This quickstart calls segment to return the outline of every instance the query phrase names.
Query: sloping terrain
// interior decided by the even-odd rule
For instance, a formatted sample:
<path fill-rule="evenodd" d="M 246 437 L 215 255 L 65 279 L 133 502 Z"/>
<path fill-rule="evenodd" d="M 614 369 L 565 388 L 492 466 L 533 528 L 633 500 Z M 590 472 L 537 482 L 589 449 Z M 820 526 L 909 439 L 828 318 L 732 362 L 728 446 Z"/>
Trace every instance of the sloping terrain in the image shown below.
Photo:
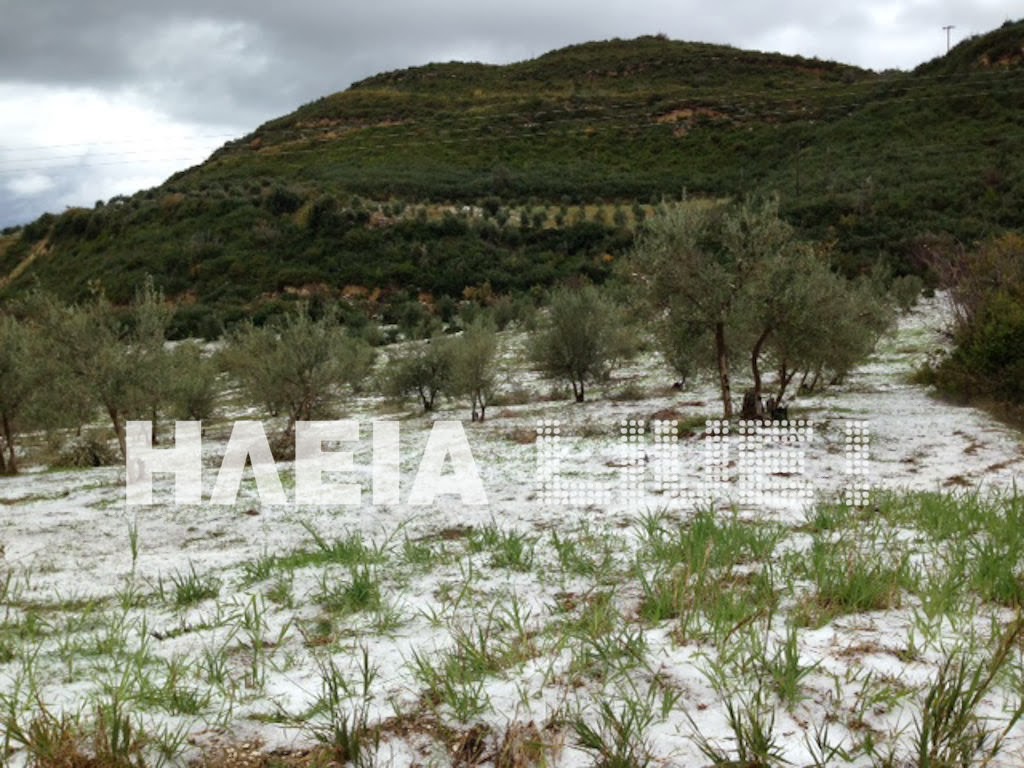
<path fill-rule="evenodd" d="M 254 312 L 286 291 L 316 285 L 336 295 L 345 284 L 458 297 L 466 287 L 490 283 L 497 291 L 519 291 L 581 273 L 602 280 L 618 255 L 627 250 L 650 205 L 666 197 L 779 193 L 785 214 L 809 236 L 834 244 L 836 264 L 855 273 L 881 261 L 897 272 L 919 270 L 929 248 L 947 241 L 970 242 L 1021 224 L 1024 120 L 1019 61 L 1024 23 L 1016 22 L 957 46 L 948 55 L 910 72 L 874 73 L 834 63 L 649 37 L 582 44 L 507 66 L 449 63 L 380 74 L 267 123 L 157 188 L 32 222 L 0 259 L 0 274 L 7 274 L 46 236 L 53 246 L 4 295 L 38 283 L 70 299 L 83 297 L 91 281 L 99 281 L 115 301 L 126 301 L 147 273 L 169 294 L 187 301 L 192 332 L 211 322 Z"/>
<path fill-rule="evenodd" d="M 763 765 L 918 763 L 922 753 L 937 762 L 982 763 L 1002 732 L 993 766 L 1024 760 L 1024 731 L 1015 719 L 1022 682 L 1018 654 L 1024 584 L 1005 564 L 1024 555 L 1021 502 L 1014 489 L 1024 464 L 1020 437 L 973 409 L 945 407 L 903 378 L 942 341 L 943 303 L 932 301 L 905 318 L 871 361 L 828 397 L 793 402 L 791 418 L 813 423 L 801 470 L 794 465 L 763 479 L 798 476 L 813 489 L 813 499 L 776 498 L 713 508 L 673 502 L 646 473 L 640 498 L 567 506 L 545 502 L 534 440 L 539 419 L 561 420 L 568 478 L 588 482 L 615 481 L 632 454 L 623 450 L 619 423 L 674 415 L 686 424 L 678 458 L 685 474 L 698 474 L 708 458 L 699 435 L 704 416 L 718 411 L 711 386 L 680 394 L 663 386 L 668 374 L 649 362 L 621 373 L 594 401 L 573 406 L 546 398 L 549 385 L 514 364 L 520 339 L 506 334 L 510 383 L 530 395 L 492 410 L 488 422 L 465 427 L 489 500 L 479 508 L 444 495 L 425 508 L 405 504 L 432 421 L 401 414 L 403 503 L 371 504 L 369 431 L 383 405 L 370 396 L 351 403 L 349 415 L 363 424 L 354 457 L 364 499 L 359 505 L 314 508 L 261 505 L 249 477 L 235 506 L 173 505 L 165 477 L 155 506 L 126 507 L 121 469 L 32 473 L 0 483 L 0 584 L 4 591 L 0 644 L 0 720 L 9 735 L 6 765 L 24 766 L 60 721 L 95 730 L 98 717 L 127 717 L 138 740 L 119 743 L 180 764 L 206 747 L 213 765 L 255 765 L 252 753 L 271 752 L 313 765 L 316 745 L 366 765 L 585 765 L 618 753 L 640 764 L 692 765 L 758 757 Z M 850 483 L 848 425 L 868 425 L 866 480 L 876 488 L 865 507 L 834 504 L 836 492 Z M 751 454 L 733 442 L 723 493 L 734 500 Z M 205 444 L 208 491 L 224 450 L 224 424 L 211 424 Z M 285 488 L 293 488 L 292 466 L 281 464 Z M 452 406 L 436 418 L 465 416 Z"/>

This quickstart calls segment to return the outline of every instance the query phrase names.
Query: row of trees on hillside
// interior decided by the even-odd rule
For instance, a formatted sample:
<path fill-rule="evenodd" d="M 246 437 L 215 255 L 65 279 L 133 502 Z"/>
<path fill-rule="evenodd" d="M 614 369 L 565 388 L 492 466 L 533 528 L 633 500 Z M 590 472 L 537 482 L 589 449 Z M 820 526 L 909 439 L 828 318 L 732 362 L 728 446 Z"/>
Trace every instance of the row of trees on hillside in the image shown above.
<path fill-rule="evenodd" d="M 636 212 L 611 206 L 567 209 L 532 204 L 516 208 L 387 203 L 343 199 L 257 184 L 254 190 L 167 192 L 91 209 L 71 209 L 59 216 L 45 215 L 12 240 L 0 261 L 0 271 L 8 272 L 44 242 L 54 250 L 55 258 L 34 263 L 33 275 L 65 300 L 82 300 L 84 277 L 101 280 L 111 300 L 126 305 L 145 274 L 153 274 L 170 296 L 188 294 L 196 299 L 176 315 L 172 329 L 174 337 L 218 337 L 221 324 L 233 324 L 250 312 L 274 312 L 278 305 L 271 297 L 292 286 L 408 286 L 456 301 L 465 287 L 490 282 L 500 293 L 527 292 L 532 285 L 547 285 L 582 273 L 599 282 L 611 271 L 606 256 L 619 257 L 629 249 Z"/>
<path fill-rule="evenodd" d="M 577 402 L 583 402 L 589 384 L 607 380 L 614 367 L 636 355 L 639 336 L 637 311 L 653 323 L 657 343 L 666 360 L 683 380 L 702 370 L 714 371 L 719 383 L 725 419 L 734 416 L 732 376 L 740 367 L 749 366 L 753 398 L 759 403 L 766 392 L 766 366 L 775 371 L 771 398 L 782 403 L 798 375 L 802 387 L 813 389 L 820 381 L 838 382 L 871 351 L 892 318 L 892 301 L 878 279 L 847 280 L 832 270 L 822 250 L 800 239 L 780 217 L 776 199 L 729 204 L 678 204 L 659 208 L 623 269 L 632 288 L 624 298 L 612 289 L 583 284 L 552 291 L 545 317 L 527 347 L 532 364 L 550 377 L 565 382 Z M 471 396 L 473 421 L 482 417 L 494 387 L 493 363 L 496 344 L 493 326 L 475 325 L 456 341 L 437 335 L 391 366 L 385 389 L 393 395 L 416 394 L 425 412 L 433 409 L 440 394 Z"/>
<path fill-rule="evenodd" d="M 773 370 L 772 395 L 780 402 L 798 374 L 806 387 L 840 378 L 868 353 L 888 320 L 887 303 L 871 280 L 849 281 L 834 274 L 820 250 L 800 240 L 779 216 L 776 203 L 771 200 L 728 205 L 679 204 L 663 207 L 649 222 L 635 251 L 621 266 L 627 280 L 605 288 L 582 283 L 553 290 L 538 328 L 530 333 L 525 351 L 535 368 L 569 388 L 576 402 L 583 402 L 590 384 L 607 380 L 616 367 L 636 354 L 646 336 L 652 335 L 664 357 L 683 380 L 704 369 L 713 372 L 720 387 L 724 418 L 734 416 L 732 375 L 748 366 L 754 395 L 759 401 Z M 283 421 L 280 445 L 290 444 L 296 422 L 332 416 L 343 396 L 365 388 L 378 357 L 359 323 L 346 324 L 333 308 L 321 306 L 315 314 L 305 305 L 269 324 L 241 323 L 226 334 L 215 354 L 193 342 L 167 344 L 173 310 L 149 281 L 126 308 L 114 307 L 100 292 L 81 305 L 64 305 L 44 296 L 32 296 L 0 321 L 0 472 L 16 472 L 18 436 L 28 429 L 55 427 L 80 429 L 103 413 L 124 456 L 127 420 L 209 419 L 219 398 L 234 384 L 244 401 Z M 467 322 L 462 332 L 390 347 L 373 386 L 388 396 L 415 398 L 426 412 L 434 409 L 443 395 L 467 402 L 472 421 L 482 421 L 495 398 L 499 379 L 499 335 L 493 314 L 483 312 Z M 638 330 L 641 319 L 654 334 Z"/>

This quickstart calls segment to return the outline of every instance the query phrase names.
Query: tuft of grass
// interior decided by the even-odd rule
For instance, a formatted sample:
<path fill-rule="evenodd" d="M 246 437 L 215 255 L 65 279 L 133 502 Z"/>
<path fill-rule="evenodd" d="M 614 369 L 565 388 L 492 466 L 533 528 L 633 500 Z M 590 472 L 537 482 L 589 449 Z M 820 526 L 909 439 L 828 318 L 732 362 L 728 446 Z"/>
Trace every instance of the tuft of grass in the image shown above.
<path fill-rule="evenodd" d="M 145 757 L 150 741 L 145 732 L 135 726 L 119 701 L 115 699 L 109 702 L 96 704 L 92 718 L 87 720 L 79 716 L 66 713 L 56 715 L 40 702 L 31 720 L 24 726 L 10 717 L 5 717 L 3 725 L 7 733 L 7 741 L 24 748 L 28 764 L 38 768 L 147 768 Z"/>
<path fill-rule="evenodd" d="M 501 568 L 522 572 L 527 572 L 532 568 L 535 556 L 536 540 L 516 530 L 503 530 L 491 524 L 472 531 L 470 535 L 467 548 L 470 553 L 491 552 L 491 557 L 489 563 L 492 567 Z"/>
<path fill-rule="evenodd" d="M 699 750 L 715 766 L 746 766 L 763 768 L 786 765 L 775 729 L 775 709 L 766 701 L 763 689 L 758 685 L 748 697 L 741 699 L 730 696 L 725 701 L 727 723 L 732 735 L 733 750 L 726 750 L 702 734 L 690 717 L 692 736 Z"/>
<path fill-rule="evenodd" d="M 614 592 L 610 590 L 594 592 L 580 597 L 572 596 L 570 605 L 565 606 L 572 609 L 578 608 L 577 614 L 566 621 L 564 628 L 567 633 L 576 637 L 598 637 L 612 632 L 621 622 L 621 611 L 615 599 Z"/>
<path fill-rule="evenodd" d="M 560 535 L 556 529 L 550 533 L 550 543 L 555 552 L 560 569 L 566 576 L 587 577 L 598 577 L 602 583 L 611 583 L 615 581 L 617 573 L 614 556 L 614 541 L 611 533 L 596 534 L 585 525 L 576 535 Z"/>
<path fill-rule="evenodd" d="M 844 541 L 833 542 L 818 538 L 812 544 L 810 554 L 803 561 L 808 576 L 816 588 L 813 598 L 813 607 L 808 606 L 808 610 L 815 611 L 816 615 L 807 617 L 820 623 L 827 622 L 836 616 L 897 608 L 901 605 L 903 590 L 914 585 L 905 553 L 895 564 L 886 562 L 886 557 L 876 554 L 866 554 Z"/>
<path fill-rule="evenodd" d="M 532 568 L 535 554 L 535 542 L 526 536 L 514 530 L 501 532 L 497 545 L 494 549 L 490 563 L 492 567 L 524 572 L 528 571 Z"/>
<path fill-rule="evenodd" d="M 360 612 L 377 611 L 382 607 L 383 601 L 379 575 L 376 569 L 366 564 L 358 565 L 352 564 L 348 570 L 348 581 L 333 581 L 330 573 L 324 573 L 321 578 L 320 591 L 313 599 L 333 615 L 344 616 Z"/>
<path fill-rule="evenodd" d="M 791 708 L 799 704 L 803 697 L 802 680 L 817 668 L 817 664 L 803 665 L 800 660 L 797 628 L 791 625 L 786 628 L 786 634 L 776 646 L 773 653 L 769 654 L 762 641 L 756 650 L 757 666 L 762 678 L 770 682 L 778 698 L 786 707 Z"/>
<path fill-rule="evenodd" d="M 354 565 L 384 561 L 385 553 L 383 549 L 367 545 L 362 536 L 355 532 L 351 532 L 344 536 L 330 541 L 325 538 L 309 522 L 302 522 L 303 526 L 313 539 L 317 549 L 311 564 L 329 564 Z"/>
<path fill-rule="evenodd" d="M 491 709 L 491 703 L 487 694 L 484 679 L 475 676 L 473 671 L 462 667 L 456 660 L 457 656 L 450 654 L 444 654 L 438 659 L 433 654 L 413 650 L 411 664 L 413 675 L 423 687 L 426 700 L 432 706 L 446 705 L 460 722 L 468 722 Z"/>
<path fill-rule="evenodd" d="M 295 608 L 295 601 L 293 591 L 294 577 L 294 573 L 286 573 L 278 576 L 268 587 L 265 594 L 270 601 L 283 608 Z"/>
<path fill-rule="evenodd" d="M 355 768 L 368 768 L 374 765 L 380 741 L 380 729 L 369 724 L 369 706 L 372 696 L 371 690 L 379 671 L 370 662 L 368 649 L 364 645 L 361 656 L 359 689 L 345 677 L 332 660 L 317 661 L 321 679 L 321 691 L 314 706 L 315 715 L 306 728 L 336 766 L 352 763 Z"/>
<path fill-rule="evenodd" d="M 208 599 L 213 599 L 219 596 L 222 582 L 213 575 L 202 576 L 198 574 L 193 563 L 190 563 L 188 573 L 176 572 L 170 575 L 171 601 L 174 606 L 180 608 L 188 607 Z M 165 585 L 161 576 L 159 583 L 159 590 L 162 596 L 166 599 Z"/>
<path fill-rule="evenodd" d="M 546 737 L 534 722 L 527 723 L 515 722 L 508 723 L 496 747 L 494 759 L 494 768 L 526 768 L 530 766 L 547 766 L 555 763 L 555 749 L 550 737 Z"/>
<path fill-rule="evenodd" d="M 408 565 L 418 570 L 427 571 L 448 561 L 449 555 L 442 542 L 437 543 L 405 538 L 402 547 L 402 559 Z"/>
<path fill-rule="evenodd" d="M 809 533 L 818 534 L 840 530 L 849 524 L 854 513 L 853 509 L 849 506 L 844 504 L 829 504 L 823 503 L 812 508 L 807 515 L 807 522 L 801 529 Z"/>
<path fill-rule="evenodd" d="M 136 568 L 140 550 L 139 535 L 138 519 L 135 518 L 127 524 L 127 529 L 131 559 L 131 570 L 134 572 Z"/>
<path fill-rule="evenodd" d="M 628 678 L 642 670 L 648 670 L 647 656 L 648 646 L 646 634 L 642 627 L 622 623 L 620 618 L 618 626 L 610 632 L 591 636 L 578 637 L 572 648 L 572 656 L 569 667 L 570 676 L 574 679 L 585 677 L 600 681 L 606 681 L 621 676 Z"/>
<path fill-rule="evenodd" d="M 278 559 L 264 550 L 255 560 L 249 561 L 242 564 L 242 584 L 247 585 L 254 584 L 269 579 L 275 572 L 278 568 Z"/>
<path fill-rule="evenodd" d="M 264 553 L 255 560 L 243 564 L 243 583 L 250 584 L 265 580 L 282 571 L 293 571 L 303 568 L 328 566 L 332 565 L 353 566 L 384 563 L 387 559 L 386 545 L 376 546 L 367 543 L 359 533 L 351 532 L 332 540 L 325 537 L 309 522 L 303 520 L 302 525 L 311 536 L 315 545 L 314 549 L 301 549 L 279 555 Z"/>
<path fill-rule="evenodd" d="M 646 732 L 656 719 L 650 697 L 627 696 L 617 708 L 605 699 L 598 704 L 596 723 L 592 724 L 582 717 L 575 718 L 572 724 L 578 746 L 595 757 L 593 765 L 602 768 L 644 768 L 652 763 L 653 759 Z"/>
<path fill-rule="evenodd" d="M 207 644 L 202 648 L 197 663 L 197 668 L 201 675 L 201 679 L 211 685 L 223 688 L 228 688 L 231 681 L 231 668 L 228 643 L 218 647 L 212 644 Z"/>
<path fill-rule="evenodd" d="M 1019 702 L 1001 732 L 994 731 L 978 713 L 977 709 L 1002 670 L 1013 663 L 1024 627 L 1024 621 L 1019 613 L 1016 619 L 997 639 L 995 649 L 989 658 L 973 664 L 961 653 L 948 655 L 939 668 L 937 677 L 926 693 L 914 735 L 914 762 L 919 766 L 990 765 L 1001 750 L 1005 737 L 1024 714 L 1024 702 Z"/>

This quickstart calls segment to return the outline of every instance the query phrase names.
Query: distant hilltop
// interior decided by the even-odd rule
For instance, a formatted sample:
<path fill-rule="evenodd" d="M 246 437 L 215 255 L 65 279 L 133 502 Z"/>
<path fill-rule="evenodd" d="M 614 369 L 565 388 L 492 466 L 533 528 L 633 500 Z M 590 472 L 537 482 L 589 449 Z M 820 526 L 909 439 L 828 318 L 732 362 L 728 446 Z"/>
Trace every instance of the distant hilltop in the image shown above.
<path fill-rule="evenodd" d="M 650 207 L 665 198 L 778 193 L 784 215 L 807 235 L 832 244 L 835 264 L 849 272 L 865 271 L 880 261 L 897 274 L 920 268 L 921 252 L 937 239 L 968 242 L 1021 226 L 1024 215 L 1024 103 L 1020 87 L 1024 21 L 963 41 L 945 55 L 908 72 L 878 73 L 829 61 L 649 37 L 579 44 L 510 65 L 442 63 L 383 73 L 268 122 L 154 189 L 40 219 L 0 240 L 0 295 L 8 297 L 38 285 L 75 300 L 99 284 L 114 301 L 127 301 L 146 274 L 181 305 L 188 330 L 235 317 L 259 315 L 299 294 L 357 291 L 461 297 L 467 291 L 518 292 L 582 273 L 599 282 L 629 248 Z"/>

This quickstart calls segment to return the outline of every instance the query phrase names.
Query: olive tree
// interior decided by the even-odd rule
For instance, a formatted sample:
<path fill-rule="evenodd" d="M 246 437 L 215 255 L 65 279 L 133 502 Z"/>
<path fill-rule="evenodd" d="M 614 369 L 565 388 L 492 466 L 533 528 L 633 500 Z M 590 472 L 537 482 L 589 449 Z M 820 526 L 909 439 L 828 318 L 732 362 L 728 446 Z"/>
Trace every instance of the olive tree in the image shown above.
<path fill-rule="evenodd" d="M 450 339 L 436 335 L 424 341 L 412 342 L 402 355 L 393 359 L 390 363 L 384 376 L 383 389 L 391 397 L 402 397 L 415 393 L 425 413 L 434 410 L 438 396 L 443 393 L 450 393 L 453 388 L 453 345 Z"/>
<path fill-rule="evenodd" d="M 659 336 L 678 368 L 680 352 L 689 349 L 709 349 L 709 357 L 698 359 L 698 366 L 716 370 L 725 419 L 733 416 L 732 379 L 734 349 L 743 348 L 739 336 L 749 332 L 750 324 L 743 321 L 744 293 L 755 272 L 757 259 L 763 249 L 759 247 L 753 254 L 747 248 L 758 240 L 749 220 L 735 220 L 731 208 L 721 204 L 687 202 L 663 206 L 647 221 L 629 261 L 632 276 L 639 281 L 645 294 L 654 306 L 657 319 L 663 325 Z"/>
<path fill-rule="evenodd" d="M 607 380 L 611 370 L 623 360 L 631 356 L 635 349 L 634 339 L 627 327 L 623 313 L 612 298 L 591 284 L 576 288 L 562 288 L 552 293 L 546 319 L 531 340 L 530 355 L 536 367 L 549 377 L 569 381 L 576 403 L 585 401 L 585 389 L 588 383 Z"/>
<path fill-rule="evenodd" d="M 852 282 L 844 281 L 833 304 L 828 306 L 829 311 L 824 322 L 822 343 L 814 360 L 813 372 L 816 380 L 822 373 L 828 373 L 828 384 L 840 384 L 851 371 L 873 351 L 879 338 L 891 325 L 894 315 L 894 308 L 879 291 L 878 287 L 865 277 Z"/>
<path fill-rule="evenodd" d="M 18 470 L 17 449 L 18 438 L 31 414 L 33 407 L 45 398 L 44 386 L 46 382 L 45 369 L 40 363 L 44 354 L 38 332 L 34 327 L 9 315 L 0 315 L 0 474 L 16 474 Z"/>
<path fill-rule="evenodd" d="M 128 419 L 150 417 L 154 422 L 159 409 L 166 401 L 170 386 L 170 372 L 165 342 L 172 311 L 151 281 L 147 281 L 125 312 L 114 306 L 99 292 L 88 303 L 72 306 L 48 305 L 45 322 L 51 348 L 60 365 L 60 373 L 72 390 L 71 396 L 99 405 L 110 419 L 122 456 L 125 456 L 125 426 Z"/>
<path fill-rule="evenodd" d="M 495 385 L 495 366 L 497 350 L 497 334 L 493 324 L 486 317 L 477 319 L 466 328 L 462 334 L 452 340 L 452 388 L 454 393 L 469 397 L 471 405 L 471 421 L 484 421 L 487 406 L 493 396 Z"/>
<path fill-rule="evenodd" d="M 171 401 L 172 415 L 176 418 L 191 420 L 205 420 L 213 415 L 220 392 L 218 377 L 219 371 L 217 363 L 213 356 L 205 354 L 200 344 L 194 341 L 187 341 L 176 346 L 170 354 L 169 365 L 173 372 L 171 379 Z"/>
<path fill-rule="evenodd" d="M 717 374 L 725 419 L 733 418 L 731 375 L 743 358 L 749 365 L 754 403 L 760 403 L 764 389 L 763 372 L 767 360 L 775 364 L 778 374 L 774 398 L 780 402 L 796 370 L 829 370 L 840 377 L 871 351 L 889 316 L 867 280 L 852 283 L 834 273 L 820 250 L 799 238 L 793 228 L 780 218 L 776 199 L 730 204 L 685 204 L 663 207 L 648 223 L 629 262 L 634 275 L 652 301 L 659 330 L 657 334 L 667 361 L 679 372 L 708 367 Z"/>
<path fill-rule="evenodd" d="M 283 440 L 291 439 L 296 422 L 331 414 L 332 405 L 344 388 L 357 389 L 372 367 L 375 352 L 366 342 L 347 333 L 330 311 L 314 321 L 305 308 L 301 305 L 278 324 L 258 327 L 248 321 L 230 332 L 221 358 L 223 366 L 238 382 L 251 400 L 262 404 L 271 416 L 286 416 Z"/>

